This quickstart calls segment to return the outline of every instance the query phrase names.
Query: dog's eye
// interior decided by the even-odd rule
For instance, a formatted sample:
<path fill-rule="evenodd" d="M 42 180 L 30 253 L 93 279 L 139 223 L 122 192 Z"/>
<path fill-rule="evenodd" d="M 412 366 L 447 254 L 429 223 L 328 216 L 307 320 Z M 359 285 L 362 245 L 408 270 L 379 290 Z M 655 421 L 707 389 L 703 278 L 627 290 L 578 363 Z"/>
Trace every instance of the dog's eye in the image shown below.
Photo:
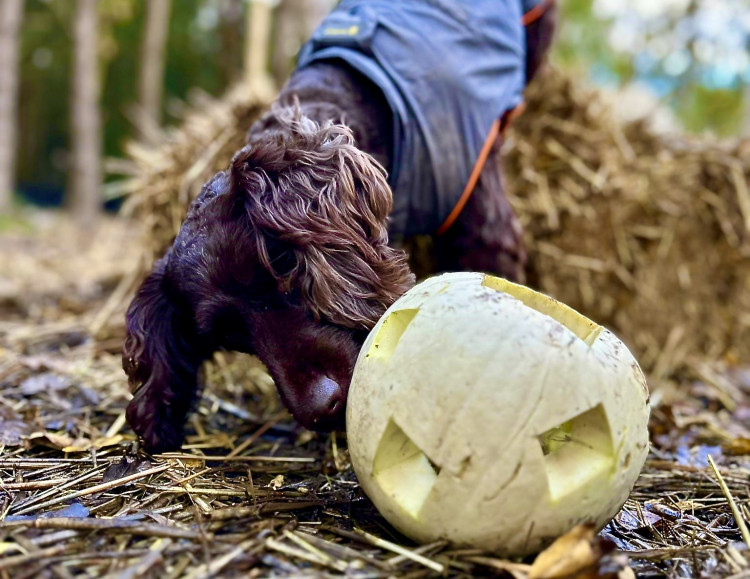
<path fill-rule="evenodd" d="M 281 296 L 285 306 L 297 306 L 301 301 L 301 291 L 297 288 L 293 288 L 288 291 L 284 292 Z"/>
<path fill-rule="evenodd" d="M 284 277 L 290 274 L 297 266 L 297 259 L 295 254 L 292 250 L 288 249 L 286 250 L 278 250 L 270 254 L 271 260 L 271 265 L 276 276 L 279 277 Z"/>
<path fill-rule="evenodd" d="M 293 249 L 289 244 L 281 240 L 275 238 L 267 239 L 265 250 L 267 251 L 271 272 L 276 278 L 288 276 L 297 266 L 298 264 L 297 258 Z"/>

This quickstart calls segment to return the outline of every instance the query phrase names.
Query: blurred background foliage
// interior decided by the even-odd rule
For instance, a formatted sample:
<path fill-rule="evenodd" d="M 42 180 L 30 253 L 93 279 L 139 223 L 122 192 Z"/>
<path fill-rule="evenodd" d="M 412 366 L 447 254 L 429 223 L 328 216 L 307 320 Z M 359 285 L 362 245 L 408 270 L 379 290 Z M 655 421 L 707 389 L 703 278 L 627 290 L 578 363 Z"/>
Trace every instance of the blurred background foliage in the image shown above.
<path fill-rule="evenodd" d="M 600 86 L 626 90 L 619 105 L 643 107 L 648 99 L 670 117 L 674 129 L 697 133 L 708 132 L 721 136 L 749 134 L 750 124 L 750 0 L 562 0 L 562 24 L 555 48 L 555 62 Z"/>
<path fill-rule="evenodd" d="M 71 24 L 75 4 L 66 0 L 27 0 L 22 33 L 20 106 L 19 115 L 20 127 L 17 168 L 17 179 L 22 195 L 36 203 L 58 205 L 62 199 L 68 162 L 70 77 L 72 55 Z M 167 49 L 164 99 L 167 122 L 175 122 L 179 108 L 191 89 L 197 88 L 218 96 L 241 70 L 242 2 L 233 2 L 241 10 L 238 16 L 227 9 L 228 2 L 197 0 L 180 0 L 171 15 Z M 99 0 L 100 27 L 99 50 L 102 85 L 101 104 L 104 155 L 109 158 L 122 156 L 124 141 L 134 137 L 133 106 L 136 100 L 138 63 L 146 0 Z"/>
<path fill-rule="evenodd" d="M 748 134 L 750 101 L 750 1 L 738 0 L 560 0 L 562 23 L 555 48 L 554 63 L 594 83 L 622 91 L 617 105 L 627 110 L 636 101 L 664 111 L 674 128 L 695 132 L 709 132 L 722 136 Z M 22 196 L 33 203 L 58 205 L 64 196 L 68 163 L 70 78 L 72 44 L 71 33 L 74 5 L 70 0 L 26 0 L 22 33 L 17 184 Z M 164 123 L 169 124 L 179 120 L 180 105 L 195 88 L 217 96 L 241 74 L 245 1 L 241 0 L 179 0 L 173 5 L 169 27 L 164 90 Z M 123 144 L 135 135 L 133 119 L 140 42 L 144 26 L 145 0 L 99 0 L 100 25 L 99 51 L 102 86 L 101 103 L 105 157 L 116 158 L 123 155 Z"/>

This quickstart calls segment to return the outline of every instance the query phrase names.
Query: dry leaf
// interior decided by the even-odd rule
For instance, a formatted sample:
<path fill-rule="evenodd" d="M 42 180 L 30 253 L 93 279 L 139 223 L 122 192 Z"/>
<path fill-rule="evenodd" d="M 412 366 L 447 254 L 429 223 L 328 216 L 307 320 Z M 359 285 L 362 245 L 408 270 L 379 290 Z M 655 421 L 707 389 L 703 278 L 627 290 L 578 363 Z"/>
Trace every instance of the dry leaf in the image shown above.
<path fill-rule="evenodd" d="M 28 440 L 36 444 L 44 444 L 45 442 L 54 447 L 61 449 L 72 445 L 74 441 L 72 437 L 64 433 L 56 433 L 47 431 L 43 432 L 38 431 L 29 435 Z"/>
<path fill-rule="evenodd" d="M 0 417 L 0 445 L 7 446 L 21 446 L 26 438 L 30 436 L 30 432 L 33 427 L 25 421 L 19 420 L 8 420 Z"/>
<path fill-rule="evenodd" d="M 589 525 L 578 525 L 557 540 L 538 556 L 532 565 L 529 575 L 529 579 L 560 579 L 578 576 L 581 572 L 595 566 L 601 555 L 597 545 L 593 527 Z"/>
<path fill-rule="evenodd" d="M 592 525 L 579 525 L 557 540 L 537 557 L 530 569 L 529 579 L 634 579 L 635 575 L 628 565 L 628 556 L 615 551 L 615 546 L 611 541 L 596 535 Z"/>
<path fill-rule="evenodd" d="M 50 511 L 46 511 L 35 515 L 9 515 L 4 520 L 10 522 L 15 521 L 31 521 L 39 519 L 56 518 L 85 518 L 89 517 L 90 513 L 89 509 L 77 501 L 64 508 Z"/>
<path fill-rule="evenodd" d="M 746 455 L 750 455 L 750 438 L 743 437 L 739 437 L 724 445 L 723 449 L 725 454 L 736 456 Z"/>
<path fill-rule="evenodd" d="M 154 465 L 150 462 L 139 457 L 123 456 L 119 462 L 114 462 L 104 470 L 102 481 L 105 483 L 120 479 L 135 473 L 142 469 L 144 470 L 149 468 Z"/>
<path fill-rule="evenodd" d="M 122 434 L 109 437 L 99 437 L 93 440 L 89 439 L 81 438 L 75 440 L 69 445 L 62 448 L 63 452 L 84 452 L 93 449 L 100 449 L 105 447 L 114 446 L 120 443 L 123 439 Z"/>
<path fill-rule="evenodd" d="M 47 372 L 32 376 L 23 381 L 20 386 L 22 394 L 26 396 L 33 396 L 41 393 L 61 390 L 65 389 L 71 385 L 71 378 Z"/>
<path fill-rule="evenodd" d="M 277 490 L 283 486 L 285 482 L 284 475 L 280 474 L 273 479 L 272 479 L 268 486 L 274 489 L 275 490 Z"/>
<path fill-rule="evenodd" d="M 202 458 L 201 455 L 196 454 L 194 459 L 192 458 L 181 457 L 177 459 L 178 458 L 168 458 L 166 462 L 170 464 L 170 468 L 186 468 L 193 469 L 204 468 L 206 463 L 205 459 Z"/>

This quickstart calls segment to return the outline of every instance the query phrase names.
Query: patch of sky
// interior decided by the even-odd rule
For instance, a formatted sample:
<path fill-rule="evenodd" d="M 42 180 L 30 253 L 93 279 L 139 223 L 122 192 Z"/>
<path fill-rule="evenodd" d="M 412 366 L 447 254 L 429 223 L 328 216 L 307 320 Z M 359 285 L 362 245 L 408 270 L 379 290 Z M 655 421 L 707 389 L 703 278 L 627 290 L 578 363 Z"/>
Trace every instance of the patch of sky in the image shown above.
<path fill-rule="evenodd" d="M 637 80 L 642 80 L 660 95 L 671 86 L 678 86 L 673 80 L 687 74 L 708 88 L 715 89 L 734 88 L 750 79 L 750 11 L 747 0 L 697 0 L 694 5 L 691 0 L 595 0 L 593 7 L 596 17 L 612 22 L 607 39 L 614 51 L 632 55 Z M 607 75 L 601 70 L 594 70 L 595 80 L 610 83 Z"/>

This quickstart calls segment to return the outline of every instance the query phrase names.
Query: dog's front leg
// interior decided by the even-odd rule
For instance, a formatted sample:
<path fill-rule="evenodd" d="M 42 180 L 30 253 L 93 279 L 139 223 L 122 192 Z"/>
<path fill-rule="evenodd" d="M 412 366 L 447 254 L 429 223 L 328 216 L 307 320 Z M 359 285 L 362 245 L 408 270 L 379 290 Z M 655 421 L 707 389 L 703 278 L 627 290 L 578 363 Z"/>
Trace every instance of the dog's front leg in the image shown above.
<path fill-rule="evenodd" d="M 127 409 L 127 421 L 143 439 L 146 449 L 154 453 L 177 449 L 182 445 L 184 421 L 196 397 L 198 369 L 207 356 L 196 336 L 191 317 L 185 313 L 172 295 L 163 274 L 169 257 L 165 256 L 156 265 L 139 289 L 127 312 L 127 332 L 123 352 L 123 367 L 128 376 L 134 396 Z"/>
<path fill-rule="evenodd" d="M 496 274 L 512 281 L 523 282 L 525 278 L 526 252 L 522 236 L 522 228 L 506 196 L 500 159 L 501 139 L 497 140 L 483 169 L 475 189 L 460 215 L 448 230 L 435 238 L 435 259 L 437 271 L 480 271 Z"/>

